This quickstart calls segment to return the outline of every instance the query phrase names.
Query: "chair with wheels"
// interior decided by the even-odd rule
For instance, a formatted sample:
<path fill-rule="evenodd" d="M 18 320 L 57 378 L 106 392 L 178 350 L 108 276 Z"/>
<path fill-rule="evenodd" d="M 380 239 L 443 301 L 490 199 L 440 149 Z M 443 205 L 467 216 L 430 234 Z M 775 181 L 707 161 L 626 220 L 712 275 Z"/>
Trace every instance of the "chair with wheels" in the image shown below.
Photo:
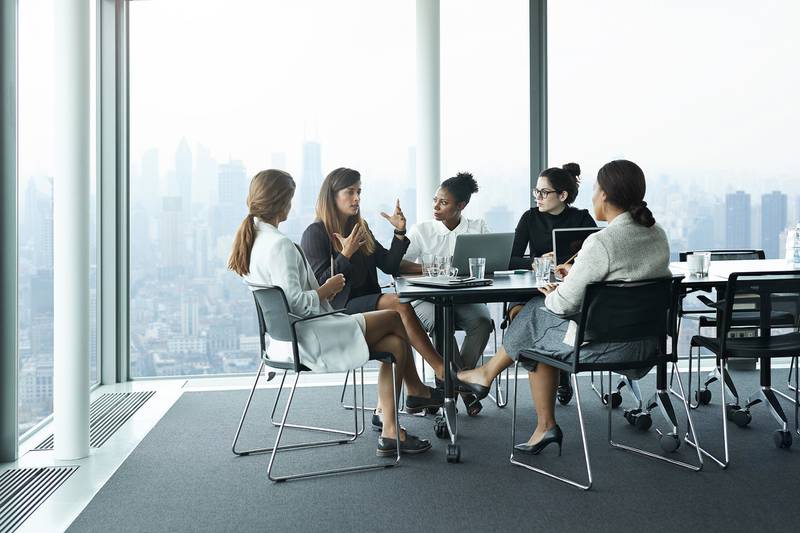
<path fill-rule="evenodd" d="M 261 361 L 237 428 L 232 445 L 232 452 L 238 456 L 271 453 L 266 474 L 270 480 L 276 482 L 350 472 L 383 469 L 399 465 L 401 451 L 398 445 L 394 462 L 373 464 L 299 473 L 281 476 L 272 475 L 277 451 L 295 450 L 353 443 L 364 432 L 364 416 L 362 411 L 360 429 L 358 419 L 358 409 L 354 409 L 354 427 L 352 431 L 301 425 L 287 423 L 287 419 L 301 374 L 312 371 L 300 362 L 296 325 L 341 312 L 337 311 L 304 317 L 291 313 L 283 290 L 276 286 L 261 286 L 253 292 L 258 319 L 261 350 Z M 236 447 L 259 380 L 265 367 L 284 372 L 277 392 L 270 417 L 272 425 L 278 428 L 274 446 L 241 450 Z M 280 442 L 286 428 L 339 435 L 335 438 L 280 446 Z M 270 358 L 265 340 L 267 333 L 273 340 L 292 342 L 293 356 L 292 361 L 279 361 Z M 279 422 L 273 419 L 288 371 L 294 372 L 295 376 L 282 417 Z M 376 352 L 370 354 L 370 359 L 392 364 L 393 384 L 397 372 L 393 354 Z M 357 406 L 356 372 L 353 370 L 353 403 Z M 267 376 L 268 381 L 275 377 L 275 372 L 270 371 Z M 395 402 L 392 407 L 397 414 L 396 391 L 394 391 Z M 361 398 L 363 404 L 363 377 L 362 373 Z M 400 434 L 399 426 L 396 422 L 396 434 Z"/>
<path fill-rule="evenodd" d="M 764 402 L 780 426 L 773 434 L 774 444 L 779 448 L 790 448 L 792 444 L 792 434 L 789 429 L 786 415 L 771 385 L 771 359 L 781 357 L 795 358 L 800 351 L 800 334 L 795 330 L 788 333 L 773 335 L 773 308 L 789 297 L 800 298 L 800 271 L 791 271 L 732 273 L 728 280 L 724 300 L 720 301 L 720 321 L 716 337 L 692 336 L 691 347 L 703 347 L 715 354 L 717 370 L 720 375 L 726 375 L 726 365 L 730 359 L 743 358 L 758 358 L 760 366 L 760 390 L 741 406 L 737 393 L 731 403 L 721 402 L 723 433 L 724 459 L 719 459 L 703 448 L 697 448 L 725 469 L 730 463 L 728 440 L 727 421 L 732 422 L 741 427 L 746 426 L 751 418 L 750 408 Z M 757 335 L 752 337 L 731 338 L 729 333 L 736 325 L 736 305 L 741 298 L 757 299 L 759 320 Z M 795 390 L 794 404 L 795 412 L 795 433 L 797 430 L 798 408 L 798 391 Z M 725 383 L 721 381 L 720 395 L 725 399 Z"/>
<path fill-rule="evenodd" d="M 648 420 L 652 425 L 651 410 L 657 406 L 669 425 L 666 432 L 658 431 L 661 450 L 666 453 L 677 451 L 681 443 L 676 415 L 667 388 L 667 364 L 671 363 L 679 378 L 678 383 L 683 388 L 677 364 L 674 333 L 677 329 L 677 300 L 681 277 L 630 282 L 620 281 L 599 282 L 588 285 L 580 313 L 573 319 L 578 323 L 572 356 L 566 360 L 553 357 L 549 352 L 533 350 L 522 350 L 515 366 L 510 463 L 585 490 L 592 486 L 592 473 L 577 377 L 578 372 L 606 371 L 611 388 L 611 372 L 623 372 L 635 369 L 656 368 L 656 392 L 647 402 L 642 404 L 638 413 L 632 413 L 625 418 Z M 571 373 L 588 479 L 583 483 L 553 473 L 537 466 L 519 461 L 515 456 L 517 395 L 519 366 L 528 367 L 534 362 L 546 364 Z M 647 339 L 657 339 L 657 348 L 643 360 L 626 360 L 624 353 L 606 352 L 603 360 L 582 360 L 582 352 L 593 343 L 624 343 Z M 697 465 L 616 442 L 612 434 L 612 405 L 608 402 L 608 443 L 613 447 L 666 462 L 694 471 L 701 471 L 703 464 L 702 454 L 697 449 Z M 691 412 L 684 395 L 682 401 L 687 418 L 688 431 L 696 438 Z M 672 350 L 667 352 L 666 335 L 673 337 Z"/>
<path fill-rule="evenodd" d="M 702 353 L 698 349 L 696 373 L 693 369 L 693 350 L 690 346 L 689 355 L 689 375 L 688 390 L 692 390 L 693 379 L 696 378 L 696 388 L 694 392 L 694 402 L 689 404 L 693 409 L 710 403 L 713 395 L 709 387 L 714 382 L 721 379 L 727 392 L 734 397 L 739 395 L 729 373 L 719 374 L 716 368 L 709 373 L 704 380 L 701 376 Z M 700 335 L 704 328 L 717 328 L 716 313 L 718 309 L 717 302 L 701 294 L 696 297 L 703 304 L 703 308 L 685 308 L 683 304 L 686 296 L 695 290 L 683 295 L 679 312 L 679 328 L 684 317 L 698 322 L 697 335 Z M 759 326 L 759 315 L 756 301 L 742 294 L 737 301 L 733 335 L 745 335 Z M 730 249 L 728 250 L 712 250 L 684 251 L 679 253 L 679 260 L 684 263 L 689 254 L 702 251 L 710 254 L 711 261 L 765 260 L 764 250 L 754 249 Z M 796 314 L 774 309 L 771 320 L 774 327 L 791 327 L 794 323 Z M 676 393 L 672 386 L 672 379 L 670 380 L 671 392 Z"/>

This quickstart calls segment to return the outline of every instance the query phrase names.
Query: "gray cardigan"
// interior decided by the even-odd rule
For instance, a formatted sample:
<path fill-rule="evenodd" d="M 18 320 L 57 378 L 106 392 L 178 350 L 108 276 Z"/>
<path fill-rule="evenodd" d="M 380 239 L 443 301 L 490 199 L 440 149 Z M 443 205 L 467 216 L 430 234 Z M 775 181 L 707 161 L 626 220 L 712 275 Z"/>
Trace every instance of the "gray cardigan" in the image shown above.
<path fill-rule="evenodd" d="M 636 223 L 627 211 L 613 219 L 607 227 L 591 235 L 586 239 L 565 281 L 546 297 L 545 304 L 550 311 L 561 315 L 579 313 L 587 285 L 592 282 L 610 280 L 636 280 L 671 276 L 669 268 L 669 242 L 663 229 L 657 224 L 648 228 Z"/>

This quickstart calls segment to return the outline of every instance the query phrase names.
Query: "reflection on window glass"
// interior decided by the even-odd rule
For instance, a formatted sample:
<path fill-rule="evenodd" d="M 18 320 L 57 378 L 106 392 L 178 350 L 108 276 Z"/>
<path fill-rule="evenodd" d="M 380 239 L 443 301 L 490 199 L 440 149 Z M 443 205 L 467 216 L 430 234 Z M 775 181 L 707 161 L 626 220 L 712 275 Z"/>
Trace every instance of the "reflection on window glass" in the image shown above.
<path fill-rule="evenodd" d="M 19 211 L 19 287 L 18 300 L 19 322 L 19 404 L 18 413 L 20 436 L 52 413 L 54 340 L 53 335 L 53 183 L 58 179 L 58 169 L 54 167 L 54 138 L 53 123 L 55 91 L 55 55 L 53 33 L 55 0 L 28 0 L 19 4 L 19 63 L 18 76 L 19 148 L 18 171 Z M 95 134 L 95 6 L 92 1 L 90 19 L 90 96 L 91 152 L 90 273 L 90 342 L 88 355 L 90 363 L 90 383 L 98 382 L 96 327 L 96 260 Z"/>
<path fill-rule="evenodd" d="M 250 179 L 259 170 L 278 167 L 291 173 L 298 185 L 289 219 L 280 228 L 296 242 L 314 218 L 314 207 L 323 176 L 339 166 L 354 168 L 362 172 L 362 211 L 378 240 L 388 245 L 393 228 L 379 216 L 399 198 L 408 218 L 413 219 L 415 206 L 414 173 L 415 9 L 414 2 L 374 2 L 366 0 L 226 1 L 177 0 L 168 2 L 135 2 L 130 4 L 131 282 L 130 293 L 131 375 L 144 376 L 233 373 L 255 370 L 260 357 L 253 299 L 238 277 L 225 269 L 235 231 L 247 213 L 245 200 Z M 182 39 L 174 39 L 174 27 L 181 26 Z"/>
<path fill-rule="evenodd" d="M 768 258 L 783 258 L 786 228 L 800 220 L 800 163 L 797 158 L 796 125 L 800 119 L 800 101 L 795 97 L 800 80 L 800 69 L 795 68 L 800 41 L 794 26 L 800 15 L 800 5 L 788 0 L 755 4 L 741 0 L 718 0 L 699 3 L 685 0 L 653 4 L 633 1 L 602 2 L 569 0 L 548 3 L 549 159 L 553 165 L 575 160 L 583 167 L 584 181 L 576 205 L 589 208 L 593 183 L 600 165 L 620 157 L 635 161 L 645 170 L 648 186 L 646 201 L 669 235 L 674 259 L 681 250 L 727 248 L 763 248 Z"/>

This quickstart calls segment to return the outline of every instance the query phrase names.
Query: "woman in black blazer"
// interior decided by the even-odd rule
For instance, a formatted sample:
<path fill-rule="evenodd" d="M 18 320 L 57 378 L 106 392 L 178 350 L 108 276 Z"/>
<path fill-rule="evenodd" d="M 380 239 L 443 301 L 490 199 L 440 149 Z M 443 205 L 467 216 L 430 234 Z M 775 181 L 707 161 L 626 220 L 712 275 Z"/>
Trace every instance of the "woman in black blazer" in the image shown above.
<path fill-rule="evenodd" d="M 301 245 L 321 285 L 334 274 L 343 274 L 346 280 L 345 288 L 332 300 L 333 308 L 343 308 L 350 314 L 389 309 L 399 313 L 405 327 L 409 342 L 433 369 L 437 377 L 443 378 L 443 360 L 434 347 L 411 306 L 400 301 L 396 294 L 383 294 L 378 283 L 376 268 L 388 274 L 399 275 L 401 261 L 409 245 L 406 234 L 406 221 L 398 201 L 393 214 L 381 213 L 395 228 L 395 235 L 388 250 L 377 242 L 360 213 L 361 177 L 358 171 L 346 168 L 337 168 L 323 180 L 316 207 L 317 220 L 304 231 Z M 415 397 L 410 403 L 407 395 L 407 411 L 418 412 L 429 407 L 442 406 L 443 396 L 441 390 L 428 388 L 429 397 Z M 417 372 L 412 363 L 408 371 Z"/>

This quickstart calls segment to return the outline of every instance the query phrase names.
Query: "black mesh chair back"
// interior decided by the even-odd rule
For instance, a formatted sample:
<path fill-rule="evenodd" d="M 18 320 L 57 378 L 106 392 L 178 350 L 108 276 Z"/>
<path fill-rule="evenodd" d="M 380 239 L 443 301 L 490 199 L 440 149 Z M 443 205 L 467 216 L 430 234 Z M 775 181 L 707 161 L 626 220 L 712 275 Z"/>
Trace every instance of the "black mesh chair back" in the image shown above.
<path fill-rule="evenodd" d="M 710 261 L 735 260 L 761 260 L 765 259 L 765 254 L 763 250 L 753 249 L 730 249 L 728 250 L 705 250 L 685 251 L 679 252 L 679 259 L 681 262 L 685 262 L 689 254 L 697 252 L 708 252 L 711 254 Z"/>
<path fill-rule="evenodd" d="M 742 301 L 752 302 L 752 309 L 758 312 L 759 320 L 758 329 L 758 338 L 768 338 L 772 336 L 772 329 L 774 325 L 772 316 L 774 309 L 784 303 L 789 299 L 797 300 L 800 296 L 800 271 L 791 270 L 787 271 L 734 273 L 730 275 L 726 289 L 725 304 L 722 315 L 720 332 L 719 337 L 721 345 L 721 351 L 725 354 L 728 334 L 734 324 L 735 313 L 742 310 Z"/>
<path fill-rule="evenodd" d="M 632 282 L 618 281 L 609 281 L 590 284 L 587 288 L 583 306 L 582 319 L 579 336 L 581 342 L 625 342 L 650 338 L 664 338 L 669 332 L 669 323 L 673 283 L 672 278 L 665 278 Z"/>

